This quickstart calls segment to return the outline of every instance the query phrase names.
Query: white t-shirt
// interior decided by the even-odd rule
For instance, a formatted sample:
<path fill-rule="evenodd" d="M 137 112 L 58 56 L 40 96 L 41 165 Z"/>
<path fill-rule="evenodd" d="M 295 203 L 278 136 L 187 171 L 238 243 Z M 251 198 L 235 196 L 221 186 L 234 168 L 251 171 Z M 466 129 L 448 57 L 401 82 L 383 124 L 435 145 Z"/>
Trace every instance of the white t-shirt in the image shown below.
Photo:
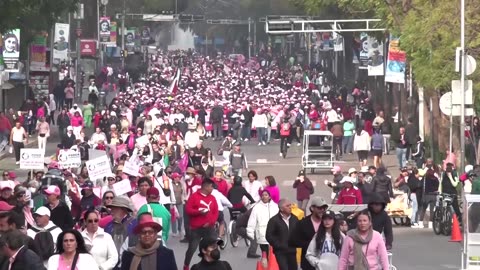
<path fill-rule="evenodd" d="M 17 142 L 18 142 L 22 143 L 24 138 L 25 130 L 23 127 L 18 128 L 14 127 L 12 130 L 12 141 Z"/>

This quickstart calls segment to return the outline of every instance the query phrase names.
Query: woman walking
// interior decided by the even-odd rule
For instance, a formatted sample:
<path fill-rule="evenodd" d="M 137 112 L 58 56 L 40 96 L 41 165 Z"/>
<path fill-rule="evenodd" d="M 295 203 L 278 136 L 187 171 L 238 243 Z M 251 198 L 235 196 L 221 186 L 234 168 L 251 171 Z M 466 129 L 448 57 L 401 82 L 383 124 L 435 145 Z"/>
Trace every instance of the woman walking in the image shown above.
<path fill-rule="evenodd" d="M 335 219 L 335 213 L 329 210 L 322 214 L 321 222 L 317 232 L 309 245 L 305 256 L 307 260 L 316 270 L 329 269 L 337 269 L 338 265 L 339 257 L 342 246 L 344 236 L 341 232 L 339 226 L 339 221 Z"/>
<path fill-rule="evenodd" d="M 310 195 L 314 193 L 314 188 L 312 183 L 306 175 L 304 170 L 300 170 L 296 179 L 293 184 L 293 188 L 296 189 L 298 207 L 304 211 L 304 213 L 306 213 L 306 209 L 310 198 Z"/>
<path fill-rule="evenodd" d="M 370 139 L 370 135 L 361 127 L 358 127 L 354 136 L 354 151 L 357 152 L 358 158 L 360 163 L 360 167 L 367 166 L 367 164 L 368 154 L 371 149 Z"/>
<path fill-rule="evenodd" d="M 373 231 L 371 217 L 369 212 L 364 210 L 357 216 L 357 228 L 347 232 L 347 236 L 345 237 L 340 256 L 338 270 L 372 270 L 389 269 L 389 264 L 387 252 L 385 244 L 380 233 Z"/>
<path fill-rule="evenodd" d="M 36 129 L 38 133 L 38 147 L 39 149 L 43 149 L 45 152 L 46 142 L 47 144 L 47 139 L 50 135 L 50 128 L 49 124 L 45 121 L 45 117 L 40 117 Z"/>

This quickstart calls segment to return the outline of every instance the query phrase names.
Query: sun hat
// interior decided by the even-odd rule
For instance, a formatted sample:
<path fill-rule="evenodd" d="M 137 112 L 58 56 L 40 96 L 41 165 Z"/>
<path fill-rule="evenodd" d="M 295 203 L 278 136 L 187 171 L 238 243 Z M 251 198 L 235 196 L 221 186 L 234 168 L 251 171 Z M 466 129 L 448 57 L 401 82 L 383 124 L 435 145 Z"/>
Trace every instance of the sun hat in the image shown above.
<path fill-rule="evenodd" d="M 150 228 L 154 229 L 157 233 L 161 231 L 163 228 L 161 225 L 153 220 L 152 216 L 148 215 L 145 215 L 139 222 L 135 228 L 133 229 L 134 234 L 140 234 L 143 229 L 146 228 Z"/>
<path fill-rule="evenodd" d="M 126 198 L 121 196 L 117 196 L 113 198 L 112 202 L 108 205 L 105 206 L 108 208 L 114 207 L 123 208 L 130 212 L 134 212 L 133 211 L 131 208 L 129 199 Z"/>

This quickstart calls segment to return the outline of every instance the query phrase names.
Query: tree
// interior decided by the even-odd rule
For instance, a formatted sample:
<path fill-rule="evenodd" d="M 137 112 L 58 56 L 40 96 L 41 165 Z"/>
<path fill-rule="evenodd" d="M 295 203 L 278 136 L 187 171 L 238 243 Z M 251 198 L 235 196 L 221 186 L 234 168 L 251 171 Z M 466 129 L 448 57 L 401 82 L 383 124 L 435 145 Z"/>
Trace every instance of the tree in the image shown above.
<path fill-rule="evenodd" d="M 455 72 L 455 48 L 460 45 L 460 1 L 420 0 L 366 0 L 362 1 L 350 0 L 291 0 L 297 5 L 301 7 L 310 14 L 315 14 L 326 8 L 338 8 L 340 17 L 352 18 L 359 17 L 367 18 L 372 16 L 382 19 L 382 24 L 392 33 L 400 37 L 400 47 L 407 52 L 407 60 L 412 67 L 416 84 L 425 88 L 425 95 L 427 102 L 431 96 L 433 102 L 430 106 L 434 109 L 436 130 L 440 133 L 448 129 L 448 120 L 438 112 L 438 100 L 442 93 L 450 90 L 451 79 L 459 79 L 459 74 Z M 466 0 L 466 47 L 469 54 L 478 59 L 480 54 L 480 4 L 477 0 Z M 438 135 L 439 146 L 444 149 L 448 143 L 448 135 L 435 133 Z M 476 81 L 480 73 L 477 72 L 468 78 Z M 476 91 L 476 100 L 480 100 L 480 93 Z M 430 121 L 426 121 L 427 126 Z"/>
<path fill-rule="evenodd" d="M 27 46 L 35 34 L 44 31 L 48 32 L 61 16 L 65 16 L 69 12 L 75 11 L 79 0 L 0 0 L 0 34 L 4 33 L 9 30 L 19 28 L 21 32 L 21 54 L 23 58 L 27 56 L 26 50 Z"/>

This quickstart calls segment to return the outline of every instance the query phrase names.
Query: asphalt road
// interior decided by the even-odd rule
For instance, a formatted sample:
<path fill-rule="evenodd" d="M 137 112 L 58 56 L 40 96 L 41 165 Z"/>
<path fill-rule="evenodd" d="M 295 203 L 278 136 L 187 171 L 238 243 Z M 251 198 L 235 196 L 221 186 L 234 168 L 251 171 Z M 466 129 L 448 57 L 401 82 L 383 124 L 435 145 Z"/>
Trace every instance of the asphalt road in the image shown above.
<path fill-rule="evenodd" d="M 437 236 L 429 229 L 414 229 L 403 227 L 394 227 L 393 264 L 399 269 L 433 270 L 444 269 L 460 269 L 460 244 L 448 242 L 449 238 L 442 236 Z M 242 148 L 246 154 L 250 169 L 256 170 L 260 178 L 270 175 L 275 177 L 280 188 L 282 198 L 288 198 L 295 201 L 295 192 L 292 187 L 293 181 L 301 167 L 301 147 L 294 146 L 290 148 L 286 159 L 279 157 L 279 143 L 275 142 L 266 146 L 258 146 L 255 141 L 243 143 Z M 234 269 L 256 269 L 256 260 L 246 258 L 246 249 L 242 241 L 239 247 L 233 248 L 230 244 L 222 253 L 222 259 L 228 260 Z M 332 179 L 328 173 L 317 173 L 308 175 L 315 185 L 315 195 L 322 196 L 328 200 L 331 191 L 323 184 L 325 179 Z M 182 269 L 184 256 L 188 244 L 179 243 L 179 238 L 171 237 L 167 246 L 174 250 L 179 269 Z M 0 170 L 15 170 L 20 179 L 25 179 L 27 171 L 20 171 L 12 156 L 8 156 L 0 161 Z M 394 176 L 398 174 L 394 155 L 389 155 L 383 159 Z M 345 157 L 345 162 L 341 164 L 344 171 L 351 167 L 359 167 L 353 155 Z M 53 154 L 58 140 L 54 132 L 47 145 L 47 155 Z M 214 142 L 210 140 L 205 143 L 213 149 L 217 149 L 219 142 Z M 192 263 L 198 262 L 199 258 L 195 256 Z"/>

